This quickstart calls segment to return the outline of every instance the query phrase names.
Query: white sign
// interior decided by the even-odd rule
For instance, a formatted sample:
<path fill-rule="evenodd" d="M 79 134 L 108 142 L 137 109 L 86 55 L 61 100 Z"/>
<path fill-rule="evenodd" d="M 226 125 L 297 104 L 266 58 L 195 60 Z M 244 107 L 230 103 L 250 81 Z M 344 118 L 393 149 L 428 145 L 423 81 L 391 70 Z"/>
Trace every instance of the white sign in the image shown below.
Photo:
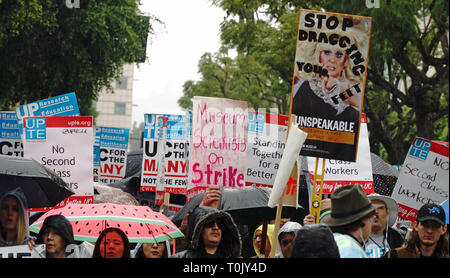
<path fill-rule="evenodd" d="M 391 197 L 395 199 L 399 205 L 399 217 L 412 221 L 416 220 L 417 213 L 421 206 L 428 203 L 440 204 L 449 197 L 449 149 L 446 145 L 433 141 L 417 137 L 414 140 L 410 148 L 400 171 L 398 179 L 393 191 Z"/>
<path fill-rule="evenodd" d="M 288 116 L 271 113 L 261 113 L 249 112 L 248 133 L 248 146 L 246 154 L 247 163 L 246 174 L 246 186 L 260 186 L 272 188 L 275 180 L 285 145 L 289 118 Z"/>
<path fill-rule="evenodd" d="M 374 193 L 374 187 L 373 176 L 368 135 L 367 123 L 365 114 L 362 114 L 361 118 L 360 135 L 357 154 L 357 158 L 356 162 L 343 161 L 330 159 L 327 160 L 324 172 L 323 193 L 326 194 L 332 194 L 336 189 L 346 185 L 355 184 L 360 184 L 367 194 Z M 308 156 L 308 161 L 309 169 L 315 169 L 315 159 Z M 320 181 L 317 181 L 316 188 L 316 193 L 319 193 L 320 187 Z"/>
<path fill-rule="evenodd" d="M 186 194 L 188 170 L 187 166 L 189 145 L 187 140 L 189 126 L 188 117 L 184 115 L 154 114 L 145 114 L 144 146 L 143 151 L 142 174 L 140 191 L 150 191 L 155 192 L 158 178 L 158 168 L 163 176 L 164 187 L 164 191 L 169 193 Z M 157 121 L 162 117 L 167 117 L 166 130 L 166 138 L 160 138 L 162 135 L 162 122 Z M 162 168 L 158 167 L 158 159 L 160 155 L 164 156 Z M 163 148 L 162 142 L 165 142 L 166 146 Z"/>
<path fill-rule="evenodd" d="M 31 251 L 28 245 L 19 245 L 7 247 L 1 247 L 0 250 L 0 259 L 5 258 L 40 258 L 44 257 L 40 254 L 43 254 L 45 249 L 45 244 L 41 244 L 39 245 L 35 245 Z"/>
<path fill-rule="evenodd" d="M 52 170 L 60 176 L 75 193 L 72 197 L 77 196 L 90 197 L 88 198 L 79 198 L 88 203 L 93 202 L 93 184 L 92 180 L 93 166 L 93 145 L 94 141 L 93 130 L 93 120 L 92 116 L 58 116 L 56 117 L 24 117 L 24 156 L 33 158 L 40 163 Z"/>

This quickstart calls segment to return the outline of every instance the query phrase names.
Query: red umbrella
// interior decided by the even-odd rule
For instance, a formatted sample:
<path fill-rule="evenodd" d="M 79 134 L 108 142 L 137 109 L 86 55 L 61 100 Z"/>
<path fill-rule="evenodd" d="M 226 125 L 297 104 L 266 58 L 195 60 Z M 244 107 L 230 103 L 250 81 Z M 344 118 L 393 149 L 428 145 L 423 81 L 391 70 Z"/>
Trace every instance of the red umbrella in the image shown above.
<path fill-rule="evenodd" d="M 75 240 L 95 242 L 102 231 L 109 227 L 116 227 L 124 231 L 128 238 L 130 243 L 156 243 L 184 236 L 183 234 L 169 218 L 158 212 L 152 211 L 148 206 L 139 206 L 123 205 L 108 203 L 102 203 L 98 204 L 70 204 L 60 208 L 51 210 L 43 215 L 30 226 L 30 231 L 38 234 L 46 217 L 59 214 L 64 216 L 69 220 L 72 225 Z"/>

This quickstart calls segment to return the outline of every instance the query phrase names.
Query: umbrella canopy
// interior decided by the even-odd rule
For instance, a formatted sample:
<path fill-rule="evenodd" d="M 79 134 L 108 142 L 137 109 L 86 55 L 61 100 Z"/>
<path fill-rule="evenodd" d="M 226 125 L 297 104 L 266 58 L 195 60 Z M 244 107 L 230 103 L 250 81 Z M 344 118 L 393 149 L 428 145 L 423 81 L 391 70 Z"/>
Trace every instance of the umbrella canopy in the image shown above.
<path fill-rule="evenodd" d="M 399 171 L 393 166 L 387 163 L 377 155 L 371 152 L 371 159 L 373 176 L 374 186 L 374 191 L 378 194 L 387 196 L 391 196 L 393 190 L 395 186 L 399 173 Z"/>
<path fill-rule="evenodd" d="M 156 212 L 145 206 L 138 206 L 122 205 L 106 203 L 100 204 L 69 204 L 62 208 L 52 210 L 44 214 L 30 226 L 29 230 L 38 234 L 46 217 L 60 214 L 66 217 L 70 222 L 72 226 L 75 240 L 84 241 L 95 242 L 102 231 L 109 227 L 116 227 L 124 231 L 128 238 L 130 243 L 159 243 L 173 238 L 184 237 L 183 233 L 163 214 Z"/>
<path fill-rule="evenodd" d="M 29 208 L 53 207 L 74 193 L 60 177 L 54 172 L 31 158 L 16 157 L 3 155 L 0 155 L 0 196 L 13 189 L 19 187 L 22 189 L 26 196 Z"/>
<path fill-rule="evenodd" d="M 111 187 L 106 185 L 95 183 L 93 188 L 99 193 L 94 196 L 94 204 L 101 203 L 110 203 L 126 205 L 139 205 L 139 202 L 130 194 L 118 188 Z"/>
<path fill-rule="evenodd" d="M 449 199 L 446 200 L 442 203 L 440 204 L 444 210 L 446 218 L 446 224 L 449 224 Z"/>
<path fill-rule="evenodd" d="M 265 220 L 271 220 L 275 219 L 277 207 L 271 208 L 267 206 L 270 194 L 270 189 L 252 186 L 239 189 L 221 188 L 221 197 L 218 203 L 217 209 L 230 213 L 237 224 L 252 224 L 259 223 Z M 172 222 L 180 224 L 185 215 L 201 203 L 204 195 L 204 193 L 200 193 L 194 197 L 179 211 L 172 217 Z M 283 207 L 282 213 L 282 217 L 291 217 L 297 210 L 293 207 Z"/>

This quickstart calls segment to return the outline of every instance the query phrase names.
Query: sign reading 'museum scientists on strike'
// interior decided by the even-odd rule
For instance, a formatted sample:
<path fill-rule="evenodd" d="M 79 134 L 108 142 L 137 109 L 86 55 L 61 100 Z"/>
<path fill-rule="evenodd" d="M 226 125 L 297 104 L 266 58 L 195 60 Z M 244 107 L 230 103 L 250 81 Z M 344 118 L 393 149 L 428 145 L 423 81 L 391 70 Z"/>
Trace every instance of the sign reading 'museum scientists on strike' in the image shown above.
<path fill-rule="evenodd" d="M 400 170 L 399 176 L 391 197 L 395 199 L 399 205 L 399 217 L 408 220 L 415 221 L 418 211 L 422 205 L 429 203 L 440 204 L 449 197 L 449 149 L 448 145 L 418 137 L 414 139 L 403 164 Z"/>
<path fill-rule="evenodd" d="M 73 202 L 93 203 L 93 184 L 92 180 L 93 166 L 93 153 L 92 149 L 94 141 L 93 128 L 93 120 L 92 116 L 59 116 L 55 117 L 23 117 L 24 137 L 24 156 L 32 158 L 52 170 L 60 176 L 75 193 L 75 194 L 69 197 L 69 202 Z"/>
<path fill-rule="evenodd" d="M 308 136 L 301 150 L 301 155 L 306 156 L 355 162 L 356 158 L 360 123 L 360 115 L 362 110 L 368 60 L 371 23 L 371 18 L 351 15 L 308 10 L 300 10 L 299 17 L 299 23 L 291 98 L 290 114 L 295 114 L 297 124 Z"/>
<path fill-rule="evenodd" d="M 188 200 L 199 193 L 203 192 L 208 185 L 216 185 L 220 187 L 239 188 L 245 186 L 246 163 L 247 139 L 248 111 L 247 102 L 221 98 L 199 97 L 194 97 L 193 102 L 192 125 L 192 140 L 190 148 L 190 186 L 187 193 Z"/>

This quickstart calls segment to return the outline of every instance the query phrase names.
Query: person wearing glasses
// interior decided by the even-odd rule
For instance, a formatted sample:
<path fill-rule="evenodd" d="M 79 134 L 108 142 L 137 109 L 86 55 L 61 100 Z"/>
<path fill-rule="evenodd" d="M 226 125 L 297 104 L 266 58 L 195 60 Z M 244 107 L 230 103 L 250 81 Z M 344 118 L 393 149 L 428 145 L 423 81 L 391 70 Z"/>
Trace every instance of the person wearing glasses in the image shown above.
<path fill-rule="evenodd" d="M 332 231 L 339 250 L 340 258 L 368 258 L 365 249 L 365 244 L 372 232 L 372 226 L 375 221 L 376 215 L 375 210 L 380 206 L 372 203 L 359 184 L 342 186 L 336 190 L 330 195 L 331 203 L 331 210 L 330 217 L 325 221 Z"/>
<path fill-rule="evenodd" d="M 208 206 L 198 206 L 189 215 L 188 223 L 190 233 L 187 235 L 188 241 L 187 249 L 170 256 L 170 258 L 236 258 L 241 256 L 242 245 L 238 228 L 230 214 Z"/>

